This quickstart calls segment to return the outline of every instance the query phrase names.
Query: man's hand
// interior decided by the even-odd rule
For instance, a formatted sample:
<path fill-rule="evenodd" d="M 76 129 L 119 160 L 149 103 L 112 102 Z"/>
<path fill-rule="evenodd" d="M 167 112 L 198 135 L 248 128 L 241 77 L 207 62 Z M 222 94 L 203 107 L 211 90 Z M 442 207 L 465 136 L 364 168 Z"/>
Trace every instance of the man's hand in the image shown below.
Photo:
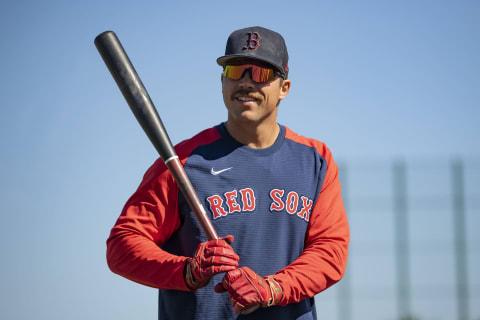
<path fill-rule="evenodd" d="M 233 235 L 229 235 L 223 238 L 200 243 L 197 248 L 195 255 L 192 259 L 187 260 L 185 271 L 185 281 L 188 287 L 193 290 L 200 288 L 208 284 L 213 275 L 233 270 L 238 266 L 239 258 L 230 245 L 234 239 Z"/>
<path fill-rule="evenodd" d="M 222 283 L 216 284 L 215 291 L 219 293 L 226 291 L 230 297 L 230 301 L 236 313 L 240 312 L 244 314 L 254 311 L 257 304 L 263 307 L 273 306 L 278 303 L 283 293 L 283 291 L 279 283 L 271 276 L 263 278 L 248 267 L 243 267 L 229 272 L 224 276 Z"/>

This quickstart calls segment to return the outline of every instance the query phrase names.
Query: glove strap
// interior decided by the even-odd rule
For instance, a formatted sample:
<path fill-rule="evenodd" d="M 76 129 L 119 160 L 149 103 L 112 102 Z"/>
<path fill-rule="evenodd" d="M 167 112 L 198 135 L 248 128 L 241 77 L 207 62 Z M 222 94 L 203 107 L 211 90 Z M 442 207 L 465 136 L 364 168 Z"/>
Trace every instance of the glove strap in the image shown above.
<path fill-rule="evenodd" d="M 188 288 L 192 290 L 195 290 L 200 288 L 208 284 L 209 280 L 209 279 L 204 280 L 206 281 L 196 281 L 193 276 L 192 270 L 191 269 L 191 265 L 192 259 L 187 259 L 185 266 L 184 273 L 185 282 Z"/>
<path fill-rule="evenodd" d="M 269 286 L 271 294 L 271 298 L 267 301 L 266 306 L 267 307 L 269 307 L 278 304 L 282 295 L 283 295 L 283 290 L 279 283 L 272 277 L 266 277 L 265 279 Z"/>

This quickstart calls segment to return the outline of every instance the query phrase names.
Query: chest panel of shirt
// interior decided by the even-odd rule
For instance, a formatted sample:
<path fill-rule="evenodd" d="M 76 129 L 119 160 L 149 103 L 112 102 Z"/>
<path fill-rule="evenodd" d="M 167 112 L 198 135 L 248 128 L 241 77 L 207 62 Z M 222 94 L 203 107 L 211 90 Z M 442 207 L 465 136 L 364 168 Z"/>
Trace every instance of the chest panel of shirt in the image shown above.
<path fill-rule="evenodd" d="M 257 150 L 236 144 L 228 136 L 194 150 L 185 164 L 185 168 L 220 237 L 232 233 L 236 238 L 233 247 L 241 258 L 241 264 L 255 267 L 258 263 L 257 271 L 270 274 L 292 262 L 302 252 L 305 234 L 308 224 L 310 214 L 321 186 L 321 172 L 325 170 L 326 163 L 313 148 L 284 139 L 284 128 L 281 135 L 273 146 L 267 149 Z M 204 237 L 199 225 L 180 195 L 180 212 L 184 227 L 203 241 Z M 267 252 L 270 263 L 269 268 L 254 252 Z"/>

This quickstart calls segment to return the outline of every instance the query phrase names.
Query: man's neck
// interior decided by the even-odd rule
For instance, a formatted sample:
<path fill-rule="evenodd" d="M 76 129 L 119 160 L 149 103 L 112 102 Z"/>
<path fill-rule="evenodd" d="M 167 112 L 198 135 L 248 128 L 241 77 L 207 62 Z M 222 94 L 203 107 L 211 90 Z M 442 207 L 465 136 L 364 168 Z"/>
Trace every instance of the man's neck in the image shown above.
<path fill-rule="evenodd" d="M 243 144 L 249 147 L 257 149 L 262 149 L 267 148 L 273 145 L 277 138 L 280 131 L 279 125 L 275 122 L 271 123 L 263 123 L 259 124 L 251 123 L 243 123 L 239 125 L 232 121 L 228 121 L 224 124 L 228 132 L 234 139 Z"/>

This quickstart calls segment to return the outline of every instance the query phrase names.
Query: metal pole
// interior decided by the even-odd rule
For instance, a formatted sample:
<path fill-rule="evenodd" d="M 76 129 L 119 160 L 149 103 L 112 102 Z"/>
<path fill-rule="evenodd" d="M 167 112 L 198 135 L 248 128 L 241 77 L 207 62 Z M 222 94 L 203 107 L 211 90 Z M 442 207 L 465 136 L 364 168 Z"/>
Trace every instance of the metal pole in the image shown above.
<path fill-rule="evenodd" d="M 455 256 L 456 278 L 457 308 L 458 320 L 469 320 L 469 305 L 468 282 L 467 257 L 466 252 L 465 198 L 464 189 L 464 173 L 463 164 L 459 159 L 452 162 L 453 212 Z"/>
<path fill-rule="evenodd" d="M 398 319 L 407 319 L 411 316 L 410 303 L 410 286 L 409 263 L 408 230 L 407 192 L 406 164 L 404 160 L 398 160 L 394 163 L 393 170 L 394 212 L 395 232 L 395 239 L 397 275 L 397 297 Z"/>

